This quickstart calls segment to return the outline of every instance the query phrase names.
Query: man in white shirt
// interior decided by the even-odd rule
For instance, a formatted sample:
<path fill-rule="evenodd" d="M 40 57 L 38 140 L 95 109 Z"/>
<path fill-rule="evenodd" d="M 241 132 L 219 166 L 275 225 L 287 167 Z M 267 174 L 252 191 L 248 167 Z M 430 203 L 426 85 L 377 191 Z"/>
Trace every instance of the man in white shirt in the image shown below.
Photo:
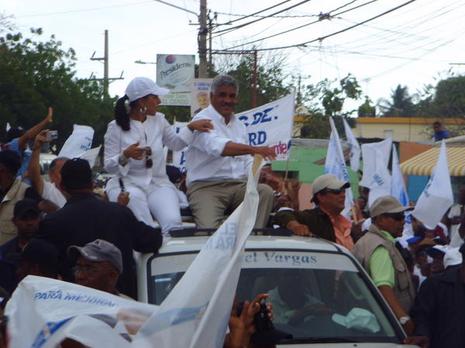
<path fill-rule="evenodd" d="M 213 80 L 210 92 L 211 105 L 197 114 L 193 119 L 210 119 L 213 125 L 213 130 L 205 133 L 195 132 L 193 141 L 188 148 L 186 165 L 187 169 L 187 190 L 189 202 L 196 224 L 200 228 L 215 228 L 221 225 L 227 214 L 232 212 L 243 200 L 246 184 L 248 169 L 253 160 L 252 156 L 257 154 L 267 159 L 275 159 L 275 153 L 273 147 L 261 146 L 255 147 L 248 145 L 248 137 L 245 125 L 234 115 L 234 108 L 237 103 L 238 84 L 230 75 L 219 75 Z M 258 184 L 260 199 L 255 228 L 262 228 L 266 226 L 273 203 L 273 193 L 270 186 L 263 184 Z"/>
<path fill-rule="evenodd" d="M 48 174 L 50 182 L 43 179 L 40 172 L 40 154 L 42 145 L 48 142 L 47 137 L 48 130 L 43 130 L 36 136 L 28 169 L 28 175 L 31 181 L 32 186 L 42 197 L 42 198 L 51 202 L 57 206 L 57 208 L 61 208 L 66 204 L 66 199 L 62 192 L 58 188 L 61 181 L 61 169 L 68 158 L 60 157 L 55 158 L 51 163 L 49 167 Z"/>

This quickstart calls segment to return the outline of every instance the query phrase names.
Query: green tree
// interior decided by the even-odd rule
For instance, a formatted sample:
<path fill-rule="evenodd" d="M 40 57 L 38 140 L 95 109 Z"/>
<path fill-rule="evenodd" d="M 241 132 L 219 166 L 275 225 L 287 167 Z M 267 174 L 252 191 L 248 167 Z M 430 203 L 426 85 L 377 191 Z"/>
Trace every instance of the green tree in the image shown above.
<path fill-rule="evenodd" d="M 326 79 L 315 84 L 309 84 L 304 87 L 304 93 L 302 99 L 304 104 L 309 111 L 308 115 L 301 130 L 301 137 L 306 138 L 317 138 L 321 139 L 328 138 L 330 134 L 330 129 L 328 116 L 333 116 L 339 134 L 344 134 L 342 120 L 343 116 L 351 124 L 353 118 L 347 117 L 356 110 L 342 112 L 344 104 L 347 99 L 357 100 L 361 94 L 361 89 L 355 77 L 349 74 L 339 81 L 333 81 Z"/>
<path fill-rule="evenodd" d="M 376 108 L 372 103 L 371 99 L 367 96 L 365 96 L 365 99 L 364 103 L 359 106 L 358 111 L 358 116 L 361 117 L 375 117 L 376 115 Z"/>
<path fill-rule="evenodd" d="M 349 74 L 347 76 L 338 81 L 338 86 L 333 88 L 334 82 L 326 79 L 320 82 L 317 86 L 317 90 L 320 95 L 320 99 L 326 116 L 340 115 L 342 111 L 344 103 L 346 99 L 352 99 L 357 100 L 361 94 L 361 89 L 355 77 Z M 350 111 L 344 114 L 351 114 L 354 110 Z"/>
<path fill-rule="evenodd" d="M 107 124 L 112 118 L 114 100 L 104 99 L 102 87 L 96 81 L 82 80 L 75 77 L 75 53 L 73 49 L 64 49 L 61 42 L 52 35 L 49 39 L 42 39 L 42 29 L 31 29 L 29 38 L 20 33 L 13 33 L 9 30 L 0 31 L 0 129 L 4 130 L 7 122 L 14 126 L 30 127 L 43 118 L 49 105 L 54 108 L 54 121 L 50 128 L 58 130 L 60 137 L 58 146 L 64 142 L 72 130 L 73 124 L 91 125 L 95 130 L 94 143 L 101 143 Z"/>
<path fill-rule="evenodd" d="M 383 116 L 396 116 L 407 117 L 416 115 L 416 108 L 411 96 L 408 91 L 408 86 L 402 86 L 399 84 L 392 92 L 391 96 L 391 100 L 380 100 L 379 106 L 382 112 Z"/>
<path fill-rule="evenodd" d="M 464 116 L 465 114 L 465 76 L 455 76 L 457 77 L 452 77 L 439 81 L 437 85 L 436 85 L 434 97 L 431 102 L 431 113 L 435 116 L 451 117 Z"/>

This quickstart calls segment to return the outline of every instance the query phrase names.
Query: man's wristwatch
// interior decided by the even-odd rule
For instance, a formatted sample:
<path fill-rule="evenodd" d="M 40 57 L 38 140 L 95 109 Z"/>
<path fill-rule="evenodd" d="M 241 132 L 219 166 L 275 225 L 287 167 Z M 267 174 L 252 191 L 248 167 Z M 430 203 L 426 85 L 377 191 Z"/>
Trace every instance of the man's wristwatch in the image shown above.
<path fill-rule="evenodd" d="M 399 318 L 399 321 L 401 325 L 405 325 L 407 322 L 411 320 L 412 319 L 408 316 L 403 316 Z"/>

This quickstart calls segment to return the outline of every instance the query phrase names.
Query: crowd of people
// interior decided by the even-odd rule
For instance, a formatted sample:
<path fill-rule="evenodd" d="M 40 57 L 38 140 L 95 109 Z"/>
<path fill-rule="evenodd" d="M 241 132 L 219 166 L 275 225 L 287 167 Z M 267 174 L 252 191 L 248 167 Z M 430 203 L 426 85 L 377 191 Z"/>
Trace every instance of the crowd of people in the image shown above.
<path fill-rule="evenodd" d="M 465 322 L 465 265 L 464 261 L 465 216 L 462 211 L 465 200 L 465 189 L 461 189 L 458 204 L 452 207 L 439 224 L 432 229 L 426 226 L 410 213 L 414 206 L 405 207 L 393 196 L 381 196 L 367 208 L 369 189 L 360 186 L 360 197 L 356 205 L 358 211 L 354 212 L 356 223 L 342 215 L 345 205 L 345 193 L 350 183 L 342 182 L 329 173 L 316 178 L 313 184 L 313 200 L 315 208 L 302 211 L 287 208 L 277 212 L 273 223 L 291 230 L 297 235 L 319 237 L 336 243 L 348 249 L 361 263 L 403 327 L 408 336 L 405 343 L 416 344 L 422 347 L 463 347 L 465 343 L 465 336 L 462 329 Z"/>
<path fill-rule="evenodd" d="M 197 226 L 216 229 L 222 222 L 243 200 L 249 167 L 253 161 L 250 155 L 259 154 L 268 159 L 274 159 L 274 149 L 267 147 L 252 147 L 247 144 L 246 128 L 233 115 L 239 85 L 233 78 L 225 75 L 215 78 L 211 90 L 211 106 L 201 112 L 178 134 L 157 109 L 161 97 L 169 92 L 147 78 L 136 78 L 130 82 L 123 97 L 117 101 L 115 108 L 115 120 L 109 123 L 104 140 L 104 169 L 113 176 L 106 185 L 104 195 L 94 192 L 93 174 L 89 162 L 83 159 L 58 157 L 53 160 L 48 169 L 48 181 L 41 174 L 40 159 L 41 149 L 50 141 L 47 127 L 53 120 L 51 107 L 43 121 L 27 131 L 11 128 L 0 152 L 0 285 L 4 303 L 22 279 L 29 274 L 68 281 L 120 296 L 137 299 L 134 252 L 156 252 L 170 232 L 182 228 L 180 209 L 184 200 L 190 203 Z M 253 329 L 253 320 L 260 298 L 244 305 L 241 313 L 231 311 L 230 332 L 225 342 L 226 347 L 243 346 Z M 187 196 L 173 184 L 167 174 L 164 152 L 165 145 L 174 151 L 189 147 L 191 161 L 188 165 Z M 273 192 L 267 185 L 260 185 L 261 209 L 257 226 L 264 227 L 272 208 Z"/>
<path fill-rule="evenodd" d="M 43 121 L 27 131 L 11 129 L 0 153 L 0 286 L 6 300 L 24 276 L 35 275 L 65 280 L 127 298 L 137 298 L 134 252 L 156 252 L 162 244 L 162 239 L 182 228 L 181 208 L 187 201 L 197 228 L 217 228 L 243 200 L 248 172 L 255 154 L 269 160 L 275 158 L 274 148 L 265 146 L 249 146 L 245 125 L 233 115 L 238 93 L 238 84 L 231 76 L 219 75 L 213 81 L 210 94 L 211 104 L 196 114 L 190 123 L 177 134 L 158 110 L 160 97 L 169 92 L 148 78 L 136 78 L 129 83 L 124 96 L 117 101 L 115 108 L 115 120 L 109 123 L 104 139 L 104 169 L 112 175 L 102 196 L 94 192 L 93 175 L 89 162 L 83 159 L 58 157 L 49 165 L 47 181 L 41 176 L 40 151 L 49 140 L 47 127 L 53 120 L 51 107 Z M 269 168 L 264 168 L 261 182 L 258 186 L 260 200 L 255 227 L 277 226 L 288 229 L 296 235 L 318 237 L 339 244 L 352 252 L 368 273 L 408 335 L 407 342 L 419 344 L 423 347 L 464 347 L 465 339 L 462 328 L 465 321 L 465 267 L 463 260 L 464 247 L 460 247 L 465 231 L 463 220 L 464 190 L 457 206 L 453 207 L 442 223 L 430 230 L 410 214 L 411 208 L 402 206 L 393 196 L 379 197 L 371 206 L 367 207 L 369 189 L 361 188 L 352 220 L 342 214 L 345 207 L 345 193 L 350 184 L 328 174 L 318 177 L 312 184 L 314 208 L 301 211 L 291 202 L 278 196 L 267 182 Z M 230 333 L 225 342 L 226 347 L 247 346 L 254 329 L 253 319 L 264 296 L 244 305 L 242 314 L 233 309 L 230 320 Z M 184 191 L 173 183 L 166 171 L 165 146 L 173 150 L 181 150 L 187 146 L 187 177 Z"/>

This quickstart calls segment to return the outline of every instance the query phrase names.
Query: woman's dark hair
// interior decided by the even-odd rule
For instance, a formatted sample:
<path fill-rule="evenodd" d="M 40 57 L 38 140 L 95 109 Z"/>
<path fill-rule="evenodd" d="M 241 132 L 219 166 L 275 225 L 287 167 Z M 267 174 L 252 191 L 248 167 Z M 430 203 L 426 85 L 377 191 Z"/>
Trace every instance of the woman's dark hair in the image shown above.
<path fill-rule="evenodd" d="M 13 127 L 15 128 L 10 128 L 7 132 L 7 141 L 8 143 L 17 138 L 21 137 L 25 132 L 25 130 L 21 127 Z"/>
<path fill-rule="evenodd" d="M 129 131 L 130 129 L 130 121 L 129 114 L 127 110 L 126 105 L 128 104 L 130 108 L 132 108 L 136 106 L 137 102 L 137 100 L 134 101 L 129 103 L 129 100 L 127 95 L 122 96 L 124 97 L 118 99 L 115 105 L 114 112 L 116 123 L 125 131 Z"/>

